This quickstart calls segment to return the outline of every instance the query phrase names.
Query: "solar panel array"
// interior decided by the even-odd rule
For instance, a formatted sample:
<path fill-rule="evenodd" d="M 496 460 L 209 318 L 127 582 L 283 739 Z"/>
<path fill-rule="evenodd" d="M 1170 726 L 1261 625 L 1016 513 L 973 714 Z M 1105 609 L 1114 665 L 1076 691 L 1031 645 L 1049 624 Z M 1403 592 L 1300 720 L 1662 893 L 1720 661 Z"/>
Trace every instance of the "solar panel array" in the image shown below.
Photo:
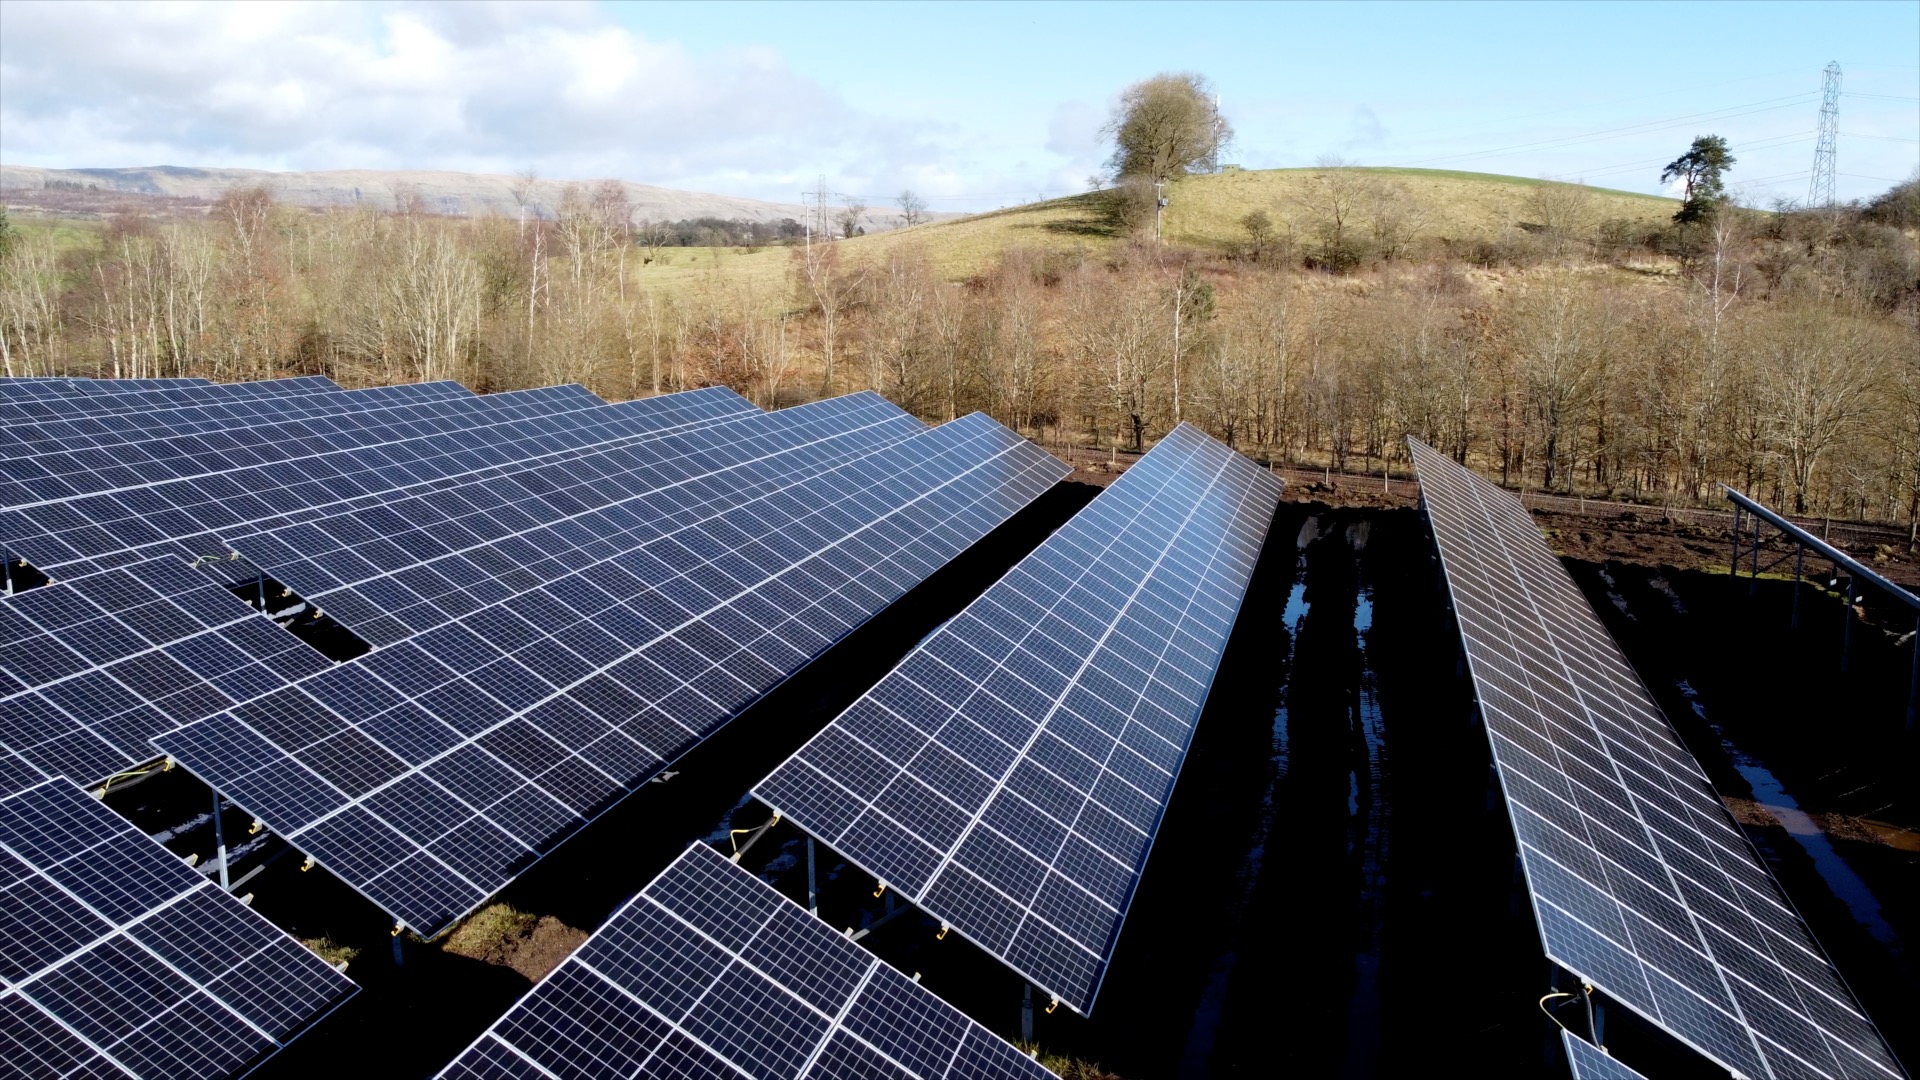
<path fill-rule="evenodd" d="M 759 798 L 1079 1012 L 1090 1010 L 1276 507 L 1281 486 L 1268 473 L 1191 426 L 1182 425 L 952 621 L 924 640 L 899 666 L 755 789 Z"/>
<path fill-rule="evenodd" d="M 703 844 L 689 848 L 440 1074 L 446 1080 L 578 1077 L 748 1077 L 754 1080 L 1048 1080 L 1050 1072 Z"/>
<path fill-rule="evenodd" d="M 977 413 L 862 454 L 845 465 L 768 490 L 740 490 L 711 508 L 692 503 L 684 518 L 623 512 L 581 532 L 561 574 L 224 713 L 158 736 L 154 743 L 418 933 L 437 935 L 555 844 L 1060 480 L 1066 466 Z M 712 487 L 693 483 L 677 493 L 684 498 Z"/>
<path fill-rule="evenodd" d="M 250 1069 L 357 990 L 350 980 L 68 781 L 50 781 L 0 800 L 0 1072 L 19 1077 L 88 1077 L 215 1078 Z"/>
<path fill-rule="evenodd" d="M 192 556 L 225 551 L 221 537 L 273 528 L 317 511 L 371 504 L 396 493 L 488 475 L 494 470 L 531 469 L 599 447 L 759 411 L 728 390 L 702 390 L 613 405 L 578 399 L 573 386 L 492 395 L 414 410 L 366 429 L 272 433 L 277 437 L 205 449 L 199 440 L 187 441 L 196 463 L 168 462 L 180 475 L 132 483 L 118 489 L 66 493 L 5 504 L 0 511 L 0 540 L 47 574 L 63 579 L 168 553 Z"/>
<path fill-rule="evenodd" d="M 1895 1077 L 1905 1075 L 1892 1053 L 1711 787 L 1704 774 L 1517 499 L 1418 441 L 1410 441 L 1427 513 L 1516 836 L 1537 922 L 1548 957 L 1724 1066 L 1747 1077 Z"/>
<path fill-rule="evenodd" d="M 201 477 L 59 504 L 0 511 L 0 541 L 39 552 L 60 582 L 0 601 L 0 793 L 62 774 L 88 783 L 157 756 L 149 740 L 161 730 L 209 716 L 303 675 L 331 666 L 331 662 L 230 595 L 219 580 L 252 577 L 255 569 L 223 560 L 192 572 L 184 559 L 193 554 L 226 550 L 220 531 L 242 532 L 312 516 L 321 506 L 377 506 L 401 491 L 419 491 L 483 477 L 542 471 L 595 447 L 628 446 L 722 418 L 763 415 L 728 391 L 697 391 L 639 402 L 554 413 L 517 399 L 467 418 L 480 426 L 447 430 L 431 418 L 415 423 L 429 432 L 400 442 L 313 455 L 293 466 L 249 466 Z M 249 512 L 271 516 L 235 521 Z"/>
<path fill-rule="evenodd" d="M 1563 1028 L 1562 1036 L 1572 1080 L 1647 1080 L 1642 1074 L 1618 1061 L 1606 1052 Z"/>

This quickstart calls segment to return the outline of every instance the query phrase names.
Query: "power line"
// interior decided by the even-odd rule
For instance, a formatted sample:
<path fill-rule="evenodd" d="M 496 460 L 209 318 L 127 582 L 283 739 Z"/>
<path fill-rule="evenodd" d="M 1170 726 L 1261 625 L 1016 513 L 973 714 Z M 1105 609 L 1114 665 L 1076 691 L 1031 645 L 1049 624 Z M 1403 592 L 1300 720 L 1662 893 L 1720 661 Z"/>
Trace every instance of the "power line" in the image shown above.
<path fill-rule="evenodd" d="M 1920 143 L 1920 139 L 1875 135 L 1860 133 L 1840 132 L 1839 134 L 1852 138 L 1861 138 L 1875 140 L 1911 143 Z"/>
<path fill-rule="evenodd" d="M 1484 150 L 1397 163 L 1394 167 L 1404 167 L 1435 162 L 1497 155 L 1531 149 L 1553 148 L 1652 132 L 1673 126 L 1681 126 L 1705 120 L 1718 120 L 1793 107 L 1813 97 L 1812 93 L 1802 93 L 1781 98 L 1772 98 L 1660 120 Z M 1749 108 L 1757 105 L 1767 105 L 1767 108 Z M 1787 104 L 1769 104 L 1783 101 Z"/>

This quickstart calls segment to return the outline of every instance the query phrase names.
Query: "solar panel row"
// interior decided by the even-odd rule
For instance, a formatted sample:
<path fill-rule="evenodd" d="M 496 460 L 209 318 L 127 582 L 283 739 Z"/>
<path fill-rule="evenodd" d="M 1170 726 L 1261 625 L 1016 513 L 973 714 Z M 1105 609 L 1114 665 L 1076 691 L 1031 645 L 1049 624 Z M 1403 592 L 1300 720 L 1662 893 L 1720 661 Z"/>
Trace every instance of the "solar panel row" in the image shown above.
<path fill-rule="evenodd" d="M 1705 775 L 1517 499 L 1418 441 L 1411 441 L 1426 515 L 1436 544 L 1521 856 L 1547 956 L 1729 1069 L 1748 1077 L 1904 1076 L 1892 1053 L 1711 787 Z"/>
<path fill-rule="evenodd" d="M 579 408 L 598 401 L 552 388 L 543 393 L 457 397 L 437 392 L 431 385 L 422 390 L 394 387 L 313 396 L 317 403 L 298 409 L 284 406 L 285 399 L 259 403 L 257 412 L 241 421 L 217 417 L 175 422 L 171 427 L 150 423 L 82 436 L 60 433 L 36 440 L 15 440 L 0 459 L 0 472 L 16 486 L 4 489 L 8 503 L 53 500 L 136 486 L 293 457 L 333 436 L 346 438 L 345 446 L 378 443 L 395 422 L 425 424 L 530 402 L 551 402 L 548 409 Z M 205 410 L 170 410 L 175 413 Z"/>
<path fill-rule="evenodd" d="M 17 1077 L 88 1077 L 215 1078 L 244 1072 L 357 990 L 347 978 L 68 781 L 51 781 L 0 800 L 0 1070 Z"/>
<path fill-rule="evenodd" d="M 248 449 L 230 463 L 217 454 L 197 474 L 105 492 L 38 499 L 0 509 L 0 545 L 60 580 L 164 553 L 194 556 L 224 552 L 223 535 L 273 527 L 278 521 L 356 500 L 375 500 L 390 492 L 502 467 L 531 468 L 564 453 L 598 443 L 654 433 L 723 416 L 757 411 L 729 391 L 699 391 L 613 406 L 576 409 L 571 394 L 531 391 L 482 397 L 443 422 L 422 421 L 378 433 L 381 440 L 362 444 L 338 434 Z"/>
<path fill-rule="evenodd" d="M 1190 426 L 1181 426 L 969 607 L 921 643 L 898 667 L 755 789 L 758 797 L 1081 1013 L 1091 1007 L 1277 504 L 1280 484 L 1251 462 Z"/>
<path fill-rule="evenodd" d="M 908 438 L 818 477 L 778 489 L 630 549 L 615 549 L 530 592 L 461 616 L 446 627 L 388 646 L 214 718 L 163 734 L 153 742 L 417 932 L 436 935 L 554 844 L 982 536 L 1064 476 L 1064 465 L 978 414 Z"/>
<path fill-rule="evenodd" d="M 0 420 L 30 423 L 34 421 L 106 416 L 206 404 L 241 403 L 252 400 L 336 392 L 343 389 L 331 380 L 320 377 L 300 377 L 262 382 L 203 384 L 180 387 L 137 387 L 101 390 L 90 389 L 69 394 L 0 400 Z"/>
<path fill-rule="evenodd" d="M 213 385 L 208 379 L 192 378 L 96 380 L 83 378 L 13 376 L 0 379 L 0 401 L 67 400 L 81 402 L 93 395 L 107 391 L 108 386 L 118 388 L 118 392 Z"/>
<path fill-rule="evenodd" d="M 398 398 L 424 400 L 468 395 L 458 384 L 438 383 L 400 394 L 392 393 L 398 387 L 380 388 L 384 393 L 312 387 L 278 395 L 196 394 L 202 401 L 191 403 L 171 403 L 160 399 L 183 396 L 207 388 L 119 395 L 111 399 L 84 399 L 88 404 L 76 408 L 64 402 L 0 403 L 0 447 L 10 456 L 44 451 L 64 442 L 75 447 L 124 441 L 129 435 L 155 430 L 172 421 L 184 432 L 215 430 L 220 423 L 246 424 L 263 416 L 346 409 Z"/>
<path fill-rule="evenodd" d="M 700 1077 L 786 1080 L 1044 1080 L 1053 1074 L 704 845 L 695 844 L 677 859 L 441 1073 L 443 1080 L 576 1077 Z"/>

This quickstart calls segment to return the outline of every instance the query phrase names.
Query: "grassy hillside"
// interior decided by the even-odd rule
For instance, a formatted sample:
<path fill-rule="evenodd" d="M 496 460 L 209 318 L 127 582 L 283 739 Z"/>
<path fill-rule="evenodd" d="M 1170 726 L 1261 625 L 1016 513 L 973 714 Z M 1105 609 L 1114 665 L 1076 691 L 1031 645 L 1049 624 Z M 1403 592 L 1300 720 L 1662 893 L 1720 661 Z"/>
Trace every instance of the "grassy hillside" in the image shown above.
<path fill-rule="evenodd" d="M 1076 195 L 843 242 L 842 257 L 854 261 L 879 258 L 900 245 L 916 245 L 936 268 L 950 277 L 964 277 L 992 263 L 1003 251 L 1018 247 L 1038 249 L 1104 248 L 1122 240 L 1099 195 Z M 1230 249 L 1246 238 L 1239 221 L 1253 210 L 1264 210 L 1283 234 L 1289 226 L 1304 239 L 1311 232 L 1312 216 L 1305 203 L 1322 168 L 1230 172 L 1186 178 L 1172 186 L 1164 228 L 1169 243 L 1220 250 Z M 1528 221 L 1532 194 L 1550 182 L 1510 176 L 1441 170 L 1357 168 L 1344 170 L 1401 192 L 1426 220 L 1421 236 L 1457 241 L 1495 239 Z M 683 249 L 671 252 L 671 261 L 647 266 L 639 276 L 648 283 L 680 286 L 702 283 L 777 292 L 790 255 L 776 248 L 750 254 Z M 1594 221 L 1616 218 L 1653 225 L 1668 219 L 1679 204 L 1672 199 L 1593 187 L 1587 214 Z"/>

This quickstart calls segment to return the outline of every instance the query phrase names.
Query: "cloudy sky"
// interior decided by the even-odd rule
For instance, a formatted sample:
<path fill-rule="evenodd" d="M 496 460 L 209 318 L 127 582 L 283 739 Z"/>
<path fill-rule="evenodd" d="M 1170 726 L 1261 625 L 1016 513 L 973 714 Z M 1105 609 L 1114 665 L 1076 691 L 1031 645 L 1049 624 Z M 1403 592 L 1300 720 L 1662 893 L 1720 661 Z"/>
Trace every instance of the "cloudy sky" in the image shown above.
<path fill-rule="evenodd" d="M 104 3 L 0 1 L 0 162 L 57 167 L 183 165 L 293 169 L 376 168 L 538 172 L 552 178 L 619 178 L 791 202 L 820 175 L 832 189 L 880 200 L 910 186 L 944 209 L 979 209 L 1081 190 L 1106 155 L 1097 130 L 1125 83 L 1164 70 L 1195 70 L 1212 78 L 1239 136 L 1229 158 L 1250 167 L 1304 166 L 1329 153 L 1366 165 L 1410 165 L 1574 179 L 1631 190 L 1658 191 L 1658 169 L 1699 133 L 1726 135 L 1740 161 L 1732 176 L 1752 199 L 1805 196 L 1822 67 L 1834 59 L 1844 67 L 1838 189 L 1846 198 L 1882 191 L 1920 166 L 1920 3 L 1510 4 L 1077 4 Z"/>

